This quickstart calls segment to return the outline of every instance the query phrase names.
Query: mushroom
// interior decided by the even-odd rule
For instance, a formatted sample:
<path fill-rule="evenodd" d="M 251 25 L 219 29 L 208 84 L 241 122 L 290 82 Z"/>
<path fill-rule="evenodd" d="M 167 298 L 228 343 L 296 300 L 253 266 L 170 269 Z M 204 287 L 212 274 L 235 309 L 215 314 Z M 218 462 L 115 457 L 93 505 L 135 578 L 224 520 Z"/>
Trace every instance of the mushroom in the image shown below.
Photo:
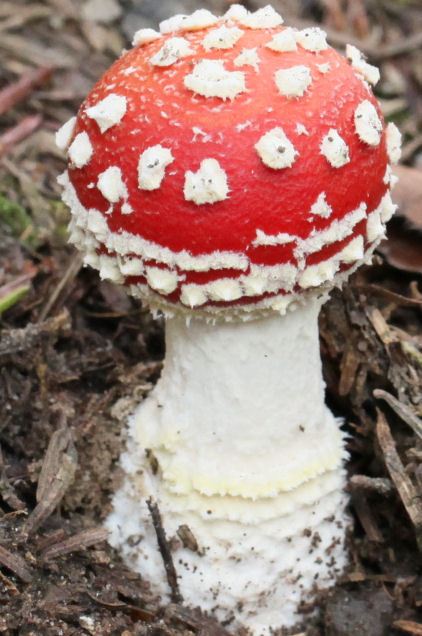
<path fill-rule="evenodd" d="M 325 33 L 319 28 L 300 30 L 282 26 L 282 17 L 269 6 L 252 13 L 234 4 L 221 19 L 204 10 L 164 21 L 160 33 L 147 29 L 135 34 L 135 47 L 123 55 L 98 82 L 73 120 L 58 135 L 59 144 L 68 148 L 68 170 L 60 178 L 71 213 L 70 240 L 102 277 L 126 286 L 129 292 L 166 317 L 166 356 L 161 379 L 130 420 L 127 448 L 121 460 L 126 476 L 107 521 L 111 544 L 119 549 L 127 563 L 150 581 L 153 590 L 166 598 L 170 592 L 150 510 L 152 500 L 159 508 L 164 532 L 171 544 L 178 585 L 186 606 L 199 606 L 232 625 L 242 625 L 257 636 L 301 621 L 300 604 L 314 600 L 317 591 L 332 586 L 348 562 L 344 541 L 347 524 L 344 463 L 347 456 L 341 424 L 325 406 L 318 336 L 318 311 L 334 286 L 341 286 L 356 268 L 369 261 L 395 208 L 390 198 L 391 164 L 399 158 L 400 135 L 392 123 L 387 128 L 369 83 L 379 76 L 355 48 L 349 50 L 349 61 L 327 45 Z"/>

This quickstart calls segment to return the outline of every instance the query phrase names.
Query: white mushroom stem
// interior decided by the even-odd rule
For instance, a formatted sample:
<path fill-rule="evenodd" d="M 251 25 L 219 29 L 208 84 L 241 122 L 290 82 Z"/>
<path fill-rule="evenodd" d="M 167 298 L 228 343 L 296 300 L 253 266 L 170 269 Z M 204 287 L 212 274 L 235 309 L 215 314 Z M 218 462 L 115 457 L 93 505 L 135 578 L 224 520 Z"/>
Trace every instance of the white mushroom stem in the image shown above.
<path fill-rule="evenodd" d="M 271 634 L 271 630 L 300 622 L 300 602 L 315 598 L 315 590 L 331 586 L 347 562 L 343 543 L 346 525 L 343 463 L 345 451 L 338 423 L 325 405 L 317 325 L 320 300 L 314 300 L 284 316 L 275 315 L 249 322 L 211 325 L 195 319 L 188 326 L 182 318 L 168 319 L 166 327 L 166 358 L 162 376 L 152 393 L 140 406 L 131 422 L 128 448 L 121 461 L 127 474 L 125 483 L 114 499 L 114 510 L 107 522 L 111 543 L 120 549 L 132 568 L 142 573 L 152 584 L 153 589 L 165 597 L 169 592 L 163 563 L 146 501 L 150 496 L 158 503 L 167 539 L 179 536 L 178 543 L 173 542 L 173 558 L 181 593 L 187 606 L 200 606 L 223 620 L 234 619 L 236 625 L 245 625 L 254 636 Z"/>

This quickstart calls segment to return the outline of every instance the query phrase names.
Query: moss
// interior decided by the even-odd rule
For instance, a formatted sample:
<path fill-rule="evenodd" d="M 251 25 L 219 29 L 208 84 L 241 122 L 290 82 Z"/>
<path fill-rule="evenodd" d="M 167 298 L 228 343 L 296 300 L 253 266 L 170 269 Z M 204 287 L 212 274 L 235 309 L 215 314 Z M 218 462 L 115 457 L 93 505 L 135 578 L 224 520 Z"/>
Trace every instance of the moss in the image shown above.
<path fill-rule="evenodd" d="M 10 232 L 13 236 L 20 236 L 32 226 L 32 220 L 23 207 L 7 198 L 0 192 L 0 222 L 9 228 Z"/>

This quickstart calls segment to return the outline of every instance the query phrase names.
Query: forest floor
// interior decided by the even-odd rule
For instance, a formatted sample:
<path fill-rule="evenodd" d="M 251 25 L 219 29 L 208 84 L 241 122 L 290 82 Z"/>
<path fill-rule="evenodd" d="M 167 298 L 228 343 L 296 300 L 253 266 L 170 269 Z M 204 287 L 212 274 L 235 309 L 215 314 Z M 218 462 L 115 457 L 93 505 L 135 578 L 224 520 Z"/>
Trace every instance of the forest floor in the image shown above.
<path fill-rule="evenodd" d="M 159 376 L 164 349 L 162 324 L 120 289 L 86 268 L 66 241 L 67 214 L 56 179 L 65 167 L 64 155 L 54 145 L 54 132 L 73 115 L 93 84 L 129 42 L 135 28 L 157 25 L 158 21 L 184 9 L 189 12 L 204 5 L 219 14 L 228 8 L 227 0 L 187 1 L 47 0 L 1 0 L 0 17 L 0 633 L 9 636 L 107 635 L 130 636 L 226 636 L 234 632 L 199 613 L 175 604 L 164 605 L 150 593 L 147 581 L 129 571 L 107 544 L 102 522 L 110 508 L 110 499 L 121 478 L 118 459 L 123 447 L 127 416 L 152 387 Z M 354 524 L 348 539 L 352 564 L 334 589 L 318 600 L 319 614 L 291 633 L 338 636 L 422 635 L 422 580 L 420 560 L 422 545 L 422 8 L 420 0 L 272 0 L 288 24 L 301 27 L 315 21 L 322 23 L 331 44 L 343 51 L 346 41 L 356 44 L 383 73 L 377 92 L 386 118 L 399 124 L 404 136 L 403 165 L 394 197 L 400 208 L 389 228 L 389 241 L 382 244 L 371 267 L 361 269 L 341 292 L 335 290 L 320 319 L 322 354 L 329 406 L 343 419 L 348 433 L 350 509 Z M 267 3 L 252 1 L 245 3 L 252 10 Z"/>

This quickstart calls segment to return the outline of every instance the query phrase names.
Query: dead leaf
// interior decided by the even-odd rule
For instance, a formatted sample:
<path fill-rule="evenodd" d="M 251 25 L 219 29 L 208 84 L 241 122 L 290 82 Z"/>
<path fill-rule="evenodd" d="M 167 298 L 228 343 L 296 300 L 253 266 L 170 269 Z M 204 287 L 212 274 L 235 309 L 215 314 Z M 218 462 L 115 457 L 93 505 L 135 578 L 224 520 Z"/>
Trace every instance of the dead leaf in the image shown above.
<path fill-rule="evenodd" d="M 415 225 L 422 230 L 422 171 L 417 169 L 404 166 L 396 166 L 393 173 L 400 179 L 394 188 L 392 195 L 393 200 L 398 206 L 398 214 L 404 216 Z"/>
<path fill-rule="evenodd" d="M 388 225 L 388 240 L 383 242 L 379 249 L 384 255 L 388 263 L 398 269 L 410 272 L 422 273 L 422 171 L 404 166 L 397 166 L 394 170 L 394 174 L 400 178 L 392 193 L 393 200 L 398 206 L 398 211 Z"/>
<path fill-rule="evenodd" d="M 383 242 L 379 249 L 383 254 L 390 265 L 400 270 L 422 274 L 422 236 L 415 236 L 409 231 L 390 228 L 388 232 L 388 241 Z"/>

